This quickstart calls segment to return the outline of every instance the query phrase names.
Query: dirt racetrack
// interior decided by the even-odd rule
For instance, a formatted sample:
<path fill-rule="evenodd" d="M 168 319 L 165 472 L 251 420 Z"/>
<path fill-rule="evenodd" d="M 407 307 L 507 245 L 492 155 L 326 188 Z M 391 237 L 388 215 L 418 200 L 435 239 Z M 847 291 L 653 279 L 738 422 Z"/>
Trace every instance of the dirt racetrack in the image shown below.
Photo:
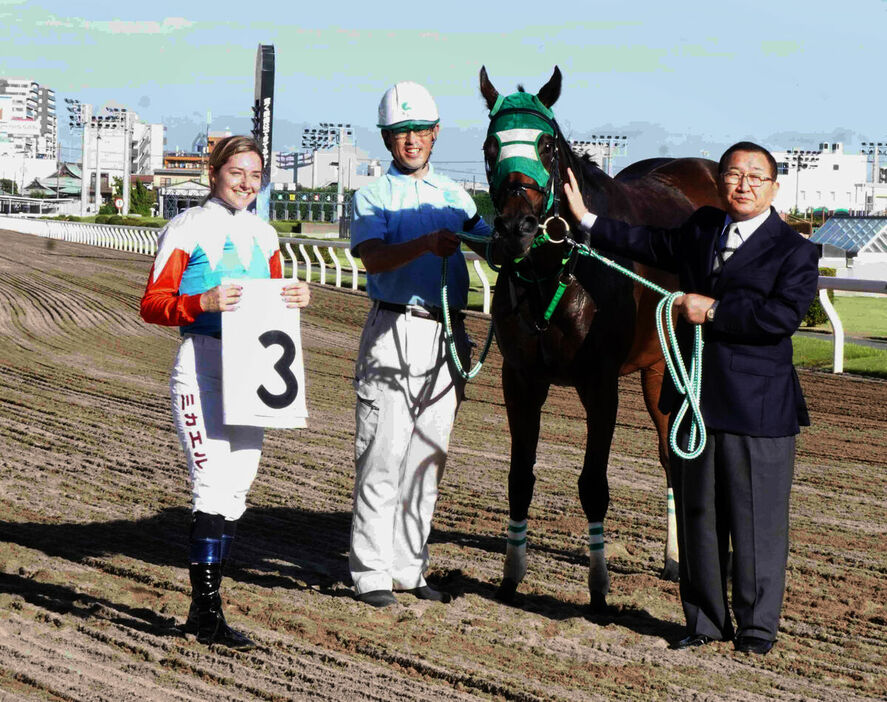
<path fill-rule="evenodd" d="M 585 524 L 574 488 L 584 448 L 584 420 L 572 390 L 553 389 L 544 415 L 536 492 L 530 523 L 530 569 L 514 608 L 492 599 L 502 565 L 508 438 L 495 355 L 471 385 L 457 422 L 432 537 L 432 582 L 457 594 L 449 606 L 402 597 L 398 606 L 377 612 L 352 600 L 346 562 L 352 476 L 353 396 L 349 381 L 367 299 L 315 285 L 313 304 L 302 318 L 310 417 L 305 431 L 268 431 L 262 463 L 224 585 L 228 619 L 260 644 L 247 655 L 203 647 L 179 630 L 190 600 L 186 560 L 189 501 L 186 475 L 167 405 L 168 373 L 177 342 L 176 330 L 146 326 L 136 311 L 150 264 L 149 258 L 0 231 L 0 699 L 60 700 L 468 700 L 850 700 L 885 699 L 887 672 L 887 382 L 802 372 L 814 425 L 801 435 L 792 506 L 792 542 L 782 629 L 777 647 L 765 658 L 735 653 L 727 642 L 678 653 L 666 648 L 683 630 L 676 585 L 658 580 L 664 535 L 665 489 L 636 377 L 625 379 L 610 468 L 611 506 L 606 525 L 612 584 L 609 615 L 587 616 Z M 470 323 L 477 340 L 487 331 L 483 319 Z"/>

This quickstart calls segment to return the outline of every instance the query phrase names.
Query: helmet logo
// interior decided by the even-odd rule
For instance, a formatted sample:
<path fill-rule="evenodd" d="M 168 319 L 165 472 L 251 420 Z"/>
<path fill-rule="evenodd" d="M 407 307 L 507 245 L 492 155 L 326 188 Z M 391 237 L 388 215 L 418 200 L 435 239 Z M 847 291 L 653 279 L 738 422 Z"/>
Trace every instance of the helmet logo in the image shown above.
<path fill-rule="evenodd" d="M 406 112 L 406 111 L 410 111 L 412 109 L 408 102 L 405 101 L 401 103 L 401 109 Z"/>

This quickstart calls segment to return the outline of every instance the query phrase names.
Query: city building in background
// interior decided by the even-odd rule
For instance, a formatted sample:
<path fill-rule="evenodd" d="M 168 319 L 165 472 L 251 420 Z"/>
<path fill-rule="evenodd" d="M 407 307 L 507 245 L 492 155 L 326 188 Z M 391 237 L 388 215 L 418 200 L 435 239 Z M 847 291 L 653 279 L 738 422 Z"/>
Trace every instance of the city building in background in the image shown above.
<path fill-rule="evenodd" d="M 0 178 L 12 181 L 20 192 L 34 179 L 52 174 L 56 168 L 58 133 L 54 90 L 27 78 L 0 77 Z"/>
<path fill-rule="evenodd" d="M 317 189 L 337 185 L 339 180 L 339 159 L 344 165 L 342 172 L 342 185 L 345 190 L 356 190 L 381 176 L 383 171 L 380 160 L 370 158 L 369 153 L 356 146 L 350 138 L 346 137 L 341 146 L 336 145 L 304 153 L 272 153 L 271 178 L 277 189 L 282 189 L 282 184 L 297 184 L 300 189 Z"/>
<path fill-rule="evenodd" d="M 157 170 L 163 168 L 163 155 L 166 142 L 166 127 L 162 124 L 137 122 L 133 123 L 132 144 L 132 175 L 152 175 Z"/>
<path fill-rule="evenodd" d="M 773 155 L 777 162 L 779 190 L 772 205 L 780 212 L 796 212 L 801 215 L 824 209 L 830 212 L 843 211 L 853 214 L 869 214 L 885 207 L 887 200 L 882 200 L 880 206 L 874 194 L 876 184 L 869 180 L 868 155 L 845 153 L 842 142 L 820 143 L 818 150 L 806 150 L 774 151 Z"/>
<path fill-rule="evenodd" d="M 82 175 L 80 164 L 59 162 L 55 172 L 41 178 L 35 178 L 23 188 L 23 193 L 28 196 L 33 197 L 62 198 L 79 198 L 81 189 Z"/>
<path fill-rule="evenodd" d="M 57 155 L 57 139 L 58 135 L 55 98 L 55 91 L 30 79 L 0 77 L 0 156 L 22 155 L 31 158 L 56 160 Z"/>
<path fill-rule="evenodd" d="M 208 184 L 196 179 L 182 181 L 156 189 L 157 199 L 158 215 L 166 219 L 171 219 L 184 210 L 198 206 L 209 195 L 210 189 Z"/>
<path fill-rule="evenodd" d="M 137 113 L 130 112 L 132 121 L 131 140 L 131 154 L 130 173 L 135 174 L 152 174 L 155 170 L 163 167 L 165 135 L 165 127 L 161 124 L 148 124 L 140 121 Z M 86 134 L 88 159 L 91 168 L 95 168 L 96 151 L 98 150 L 100 168 L 103 173 L 112 172 L 113 176 L 122 177 L 125 147 L 126 129 L 102 129 L 90 129 Z M 107 114 L 107 110 L 97 113 L 100 118 Z"/>
<path fill-rule="evenodd" d="M 207 129 L 207 133 L 198 134 L 188 152 L 179 150 L 163 153 L 162 168 L 153 171 L 153 187 L 157 193 L 158 213 L 163 217 L 169 219 L 185 209 L 199 205 L 209 192 L 209 157 L 217 143 L 222 139 L 233 134 L 228 130 L 211 132 Z"/>
<path fill-rule="evenodd" d="M 229 130 L 199 134 L 195 140 L 190 151 L 177 150 L 165 152 L 162 156 L 161 166 L 153 171 L 153 188 L 163 188 L 193 180 L 208 185 L 209 181 L 208 170 L 209 156 L 215 146 L 221 139 L 232 135 Z"/>
<path fill-rule="evenodd" d="M 152 176 L 156 169 L 163 166 L 163 151 L 165 143 L 165 127 L 161 124 L 150 124 L 141 121 L 137 113 L 115 104 L 108 104 L 92 117 L 88 126 L 82 130 L 82 152 L 86 161 L 85 171 L 86 177 L 85 181 L 89 186 L 90 210 L 94 212 L 112 199 L 115 179 L 128 180 L 132 185 L 139 176 Z M 96 172 L 100 174 L 100 202 L 96 202 L 95 194 Z"/>

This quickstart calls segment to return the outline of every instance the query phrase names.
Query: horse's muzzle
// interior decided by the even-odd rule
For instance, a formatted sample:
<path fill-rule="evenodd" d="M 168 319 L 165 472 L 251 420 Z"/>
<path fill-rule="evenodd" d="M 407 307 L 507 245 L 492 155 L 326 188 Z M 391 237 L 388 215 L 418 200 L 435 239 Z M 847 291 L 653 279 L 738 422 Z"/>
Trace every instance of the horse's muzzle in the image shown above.
<path fill-rule="evenodd" d="M 520 215 L 515 217 L 508 218 L 501 216 L 497 216 L 494 221 L 494 231 L 501 241 L 505 255 L 509 258 L 513 259 L 526 256 L 530 249 L 539 227 L 539 220 L 534 215 Z"/>

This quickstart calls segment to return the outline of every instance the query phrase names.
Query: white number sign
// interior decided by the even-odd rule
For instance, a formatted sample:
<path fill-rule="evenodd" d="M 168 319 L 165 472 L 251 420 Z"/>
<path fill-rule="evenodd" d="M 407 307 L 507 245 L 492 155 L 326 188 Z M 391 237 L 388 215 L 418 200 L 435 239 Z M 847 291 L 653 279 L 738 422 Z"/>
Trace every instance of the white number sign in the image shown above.
<path fill-rule="evenodd" d="M 306 427 L 307 410 L 305 399 L 304 367 L 301 346 L 299 309 L 288 309 L 280 296 L 281 289 L 291 281 L 280 279 L 243 279 L 234 281 L 244 288 L 237 310 L 222 313 L 223 408 L 225 424 L 286 428 Z"/>

